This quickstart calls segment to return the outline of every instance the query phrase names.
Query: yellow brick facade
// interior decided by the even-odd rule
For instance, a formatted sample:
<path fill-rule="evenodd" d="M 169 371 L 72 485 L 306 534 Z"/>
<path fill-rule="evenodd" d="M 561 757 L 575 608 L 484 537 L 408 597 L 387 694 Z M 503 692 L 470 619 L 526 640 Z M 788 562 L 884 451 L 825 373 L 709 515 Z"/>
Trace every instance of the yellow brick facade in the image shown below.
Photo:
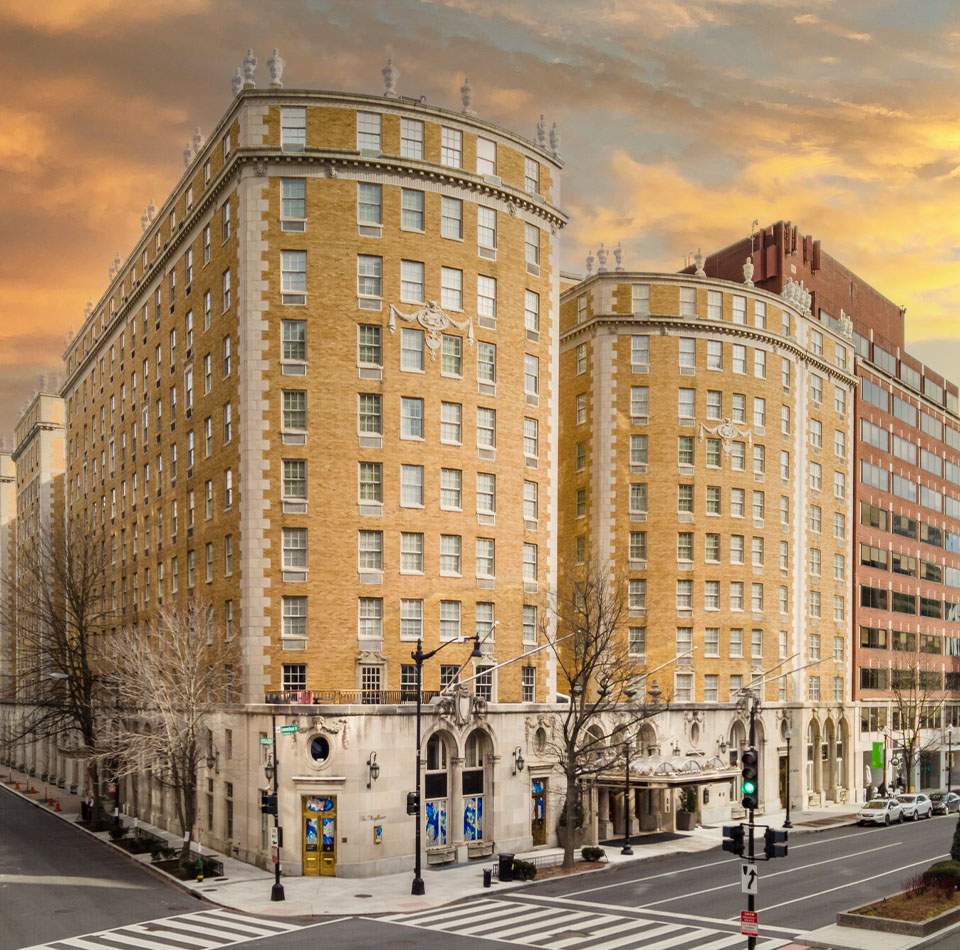
<path fill-rule="evenodd" d="M 440 645 L 440 601 L 460 604 L 460 635 L 487 634 L 486 603 L 498 623 L 485 666 L 523 654 L 523 605 L 537 606 L 553 571 L 556 345 L 559 288 L 556 241 L 565 217 L 554 207 L 559 161 L 530 143 L 467 115 L 384 98 L 273 91 L 242 93 L 152 222 L 65 354 L 69 501 L 74 516 L 88 519 L 116 553 L 109 585 L 118 623 L 145 623 L 160 602 L 209 604 L 216 634 L 243 637 L 244 666 L 235 697 L 255 703 L 291 684 L 283 666 L 306 664 L 304 687 L 322 697 L 376 683 L 377 690 L 398 690 L 416 638 L 400 635 L 400 600 L 421 601 L 424 649 Z M 402 330 L 416 329 L 429 338 L 431 326 L 403 319 L 425 309 L 430 300 L 459 324 L 442 331 L 460 340 L 462 372 L 442 372 L 443 358 L 425 346 L 423 372 L 400 370 Z M 491 698 L 519 703 L 523 665 L 535 670 L 526 695 L 542 702 L 552 692 L 544 653 L 499 672 Z M 280 287 L 283 252 L 306 252 L 305 294 L 287 299 Z M 382 438 L 379 448 L 359 432 L 358 407 L 362 393 L 381 398 Z M 307 529 L 306 571 L 284 569 L 284 529 Z M 362 255 L 381 260 L 380 299 L 358 297 L 358 259 Z M 382 571 L 359 571 L 359 532 L 382 531 Z M 402 466 L 423 466 L 423 507 L 400 506 Z M 284 598 L 306 597 L 306 638 L 284 637 Z M 423 534 L 423 572 L 400 573 L 401 533 Z M 360 505 L 359 463 L 381 465 L 381 503 Z M 284 391 L 305 394 L 306 433 L 284 432 Z M 422 303 L 400 297 L 401 260 L 423 263 Z M 361 599 L 382 600 L 382 636 L 359 640 Z M 401 437 L 401 399 L 422 399 L 423 439 Z M 284 221 L 284 181 L 302 183 L 306 211 L 293 230 Z M 284 321 L 305 322 L 305 360 L 284 360 Z M 359 221 L 358 196 L 362 185 L 380 186 L 381 225 Z M 357 112 L 380 116 L 381 149 L 358 149 Z M 496 211 L 496 253 L 480 256 L 477 207 Z M 423 124 L 423 158 L 401 157 L 401 119 Z M 440 574 L 441 534 L 461 538 L 460 576 Z M 306 499 L 285 496 L 285 461 L 306 461 Z M 360 325 L 380 333 L 380 366 L 359 365 Z M 423 228 L 401 227 L 403 190 L 423 194 Z M 441 201 L 462 201 L 462 237 L 441 236 Z M 461 509 L 440 506 L 441 470 L 461 473 Z M 461 440 L 441 440 L 441 403 L 461 406 Z M 495 452 L 478 449 L 478 408 L 496 413 Z M 478 275 L 496 280 L 495 319 L 478 314 Z M 461 134 L 462 167 L 440 163 L 443 129 Z M 462 272 L 462 304 L 452 307 L 441 288 L 441 267 Z M 495 513 L 477 513 L 478 473 L 495 478 Z M 494 540 L 494 576 L 477 579 L 477 538 Z M 478 379 L 480 344 L 495 346 L 495 385 Z M 305 110 L 304 144 L 292 148 L 283 118 Z M 495 169 L 477 169 L 477 136 L 495 143 Z M 536 583 L 522 581 L 525 544 L 537 546 Z M 524 518 L 524 482 L 536 484 L 537 518 Z M 524 454 L 525 418 L 537 422 L 536 457 Z M 539 296 L 536 332 L 528 332 L 528 291 Z M 528 265 L 530 225 L 536 229 L 540 265 Z M 537 398 L 525 378 L 530 356 L 538 360 Z M 446 649 L 443 662 L 462 664 L 469 645 Z M 425 667 L 425 688 L 439 687 L 439 662 Z M 539 184 L 524 180 L 535 166 Z"/>

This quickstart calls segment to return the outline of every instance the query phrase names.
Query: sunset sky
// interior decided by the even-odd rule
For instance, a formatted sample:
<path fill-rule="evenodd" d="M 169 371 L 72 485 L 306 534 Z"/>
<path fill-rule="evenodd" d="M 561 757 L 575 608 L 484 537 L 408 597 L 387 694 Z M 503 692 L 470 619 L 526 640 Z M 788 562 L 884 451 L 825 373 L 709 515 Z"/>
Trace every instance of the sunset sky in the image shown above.
<path fill-rule="evenodd" d="M 197 125 L 210 131 L 230 104 L 230 78 L 250 46 L 259 58 L 258 83 L 268 83 L 266 62 L 275 46 L 286 59 L 285 86 L 382 93 L 380 70 L 391 55 L 400 71 L 399 92 L 457 108 L 464 74 L 470 75 L 478 115 L 532 137 L 539 114 L 559 123 L 566 169 L 561 203 L 572 217 L 563 239 L 563 267 L 581 272 L 588 249 L 623 241 L 626 268 L 676 271 L 691 250 L 719 248 L 750 232 L 751 223 L 789 219 L 906 311 L 910 351 L 956 382 L 960 377 L 960 49 L 960 5 L 954 0 L 580 0 L 316 0 L 256 2 L 249 0 L 0 0 L 0 71 L 6 90 L 0 108 L 0 434 L 9 438 L 18 412 L 44 372 L 59 372 L 65 333 L 81 325 L 85 303 L 102 295 L 115 253 L 124 259 L 140 234 L 140 216 L 151 199 L 159 205 L 183 172 L 182 152 Z"/>

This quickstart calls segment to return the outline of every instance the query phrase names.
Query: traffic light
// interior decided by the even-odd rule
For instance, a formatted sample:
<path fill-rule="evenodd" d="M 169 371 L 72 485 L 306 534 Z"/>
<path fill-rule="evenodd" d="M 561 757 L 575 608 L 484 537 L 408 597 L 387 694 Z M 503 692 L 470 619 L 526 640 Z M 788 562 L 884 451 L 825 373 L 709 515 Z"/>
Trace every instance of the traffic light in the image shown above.
<path fill-rule="evenodd" d="M 261 791 L 261 813 L 275 816 L 278 814 L 277 795 L 268 793 L 265 791 Z"/>
<path fill-rule="evenodd" d="M 758 756 L 757 749 L 750 748 L 743 751 L 741 755 L 741 777 L 742 805 L 745 809 L 754 810 L 758 808 L 758 787 L 759 783 Z"/>
<path fill-rule="evenodd" d="M 769 827 L 765 829 L 764 839 L 765 843 L 764 848 L 765 854 L 768 859 L 787 857 L 788 847 L 786 843 L 788 839 L 788 832 L 785 830 L 779 830 Z"/>
<path fill-rule="evenodd" d="M 739 856 L 744 856 L 744 829 L 742 825 L 735 825 L 733 826 L 723 826 L 723 834 L 724 838 L 722 847 L 724 851 L 727 851 Z"/>
<path fill-rule="evenodd" d="M 416 815 L 419 810 L 419 800 L 417 792 L 407 792 L 406 811 L 408 815 Z"/>

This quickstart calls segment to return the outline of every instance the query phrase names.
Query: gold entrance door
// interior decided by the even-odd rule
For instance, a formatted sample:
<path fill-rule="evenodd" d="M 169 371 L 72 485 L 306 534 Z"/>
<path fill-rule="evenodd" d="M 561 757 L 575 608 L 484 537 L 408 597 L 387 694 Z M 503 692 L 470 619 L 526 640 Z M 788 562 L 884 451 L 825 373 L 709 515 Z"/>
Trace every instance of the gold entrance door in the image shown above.
<path fill-rule="evenodd" d="M 302 800 L 302 859 L 303 875 L 321 875 L 336 876 L 336 798 L 331 796 L 304 796 Z"/>
<path fill-rule="evenodd" d="M 779 761 L 779 796 L 781 808 L 787 808 L 788 781 L 788 760 L 786 756 L 780 756 Z"/>
<path fill-rule="evenodd" d="M 546 843 L 545 794 L 546 779 L 533 779 L 531 787 L 532 792 L 531 805 L 532 809 L 531 818 L 532 842 L 533 846 L 543 845 Z"/>

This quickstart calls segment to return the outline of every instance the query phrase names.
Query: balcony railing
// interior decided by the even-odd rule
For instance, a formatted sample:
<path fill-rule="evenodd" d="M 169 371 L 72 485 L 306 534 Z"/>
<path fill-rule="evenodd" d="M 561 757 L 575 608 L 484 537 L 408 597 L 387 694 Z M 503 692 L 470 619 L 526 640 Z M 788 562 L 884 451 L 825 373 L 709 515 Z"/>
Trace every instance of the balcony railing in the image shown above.
<path fill-rule="evenodd" d="M 266 693 L 264 701 L 268 704 L 312 705 L 395 705 L 416 703 L 417 693 L 415 689 L 394 689 L 388 690 L 366 689 L 333 689 L 327 690 L 275 691 Z M 438 690 L 421 690 L 421 703 L 428 703 L 440 694 Z"/>

